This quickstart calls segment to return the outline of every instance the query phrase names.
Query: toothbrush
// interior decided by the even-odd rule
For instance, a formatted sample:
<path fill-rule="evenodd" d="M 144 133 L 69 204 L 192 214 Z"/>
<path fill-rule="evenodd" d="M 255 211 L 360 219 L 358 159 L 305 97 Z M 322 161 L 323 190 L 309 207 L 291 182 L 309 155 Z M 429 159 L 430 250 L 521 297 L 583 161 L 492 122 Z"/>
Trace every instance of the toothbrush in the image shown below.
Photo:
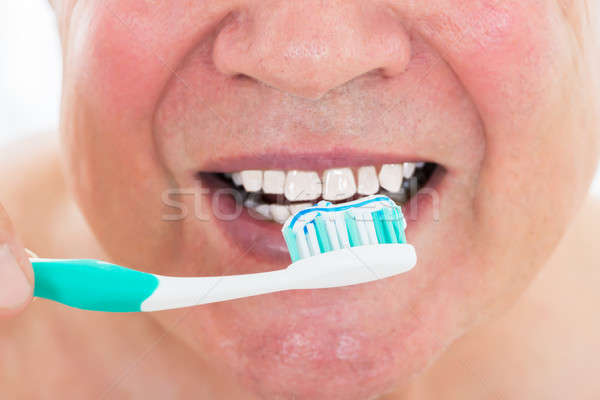
<path fill-rule="evenodd" d="M 298 212 L 287 220 L 282 229 L 292 262 L 287 268 L 269 272 L 224 276 L 198 277 L 171 277 L 142 272 L 101 261 L 31 258 L 35 280 L 34 296 L 49 299 L 79 309 L 110 312 L 146 312 L 180 308 L 288 290 L 331 288 L 370 282 L 406 272 L 413 268 L 417 261 L 414 247 L 406 243 L 404 232 L 406 224 L 400 208 L 386 196 L 371 196 L 346 203 L 334 205 L 326 201 Z"/>

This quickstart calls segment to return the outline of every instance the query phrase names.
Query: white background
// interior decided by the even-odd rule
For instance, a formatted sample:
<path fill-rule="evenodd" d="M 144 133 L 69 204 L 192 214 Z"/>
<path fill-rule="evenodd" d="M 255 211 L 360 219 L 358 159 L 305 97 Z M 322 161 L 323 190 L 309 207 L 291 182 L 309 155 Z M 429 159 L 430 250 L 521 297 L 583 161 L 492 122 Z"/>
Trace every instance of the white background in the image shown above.
<path fill-rule="evenodd" d="M 47 0 L 0 0 L 0 145 L 12 140 L 16 140 L 29 134 L 55 130 L 58 122 L 61 71 L 60 46 L 56 30 L 56 24 Z M 592 189 L 594 193 L 600 194 L 600 170 Z"/>

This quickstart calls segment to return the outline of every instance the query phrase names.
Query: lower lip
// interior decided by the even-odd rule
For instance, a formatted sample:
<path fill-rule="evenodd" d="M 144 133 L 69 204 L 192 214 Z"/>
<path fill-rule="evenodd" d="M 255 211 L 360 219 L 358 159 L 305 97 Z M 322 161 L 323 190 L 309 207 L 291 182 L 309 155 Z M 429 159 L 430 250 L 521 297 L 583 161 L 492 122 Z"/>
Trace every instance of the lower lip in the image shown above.
<path fill-rule="evenodd" d="M 261 263 L 266 263 L 280 267 L 290 263 L 289 253 L 281 232 L 282 225 L 269 220 L 263 220 L 250 214 L 249 209 L 240 205 L 233 196 L 229 195 L 218 196 L 219 200 L 218 208 L 223 215 L 240 215 L 232 219 L 214 219 L 218 226 L 232 246 L 237 246 L 244 256 Z M 409 243 L 411 238 L 421 229 L 426 216 L 431 214 L 432 204 L 428 196 L 416 196 L 401 206 L 407 222 L 406 236 Z M 444 172 L 443 168 L 438 167 L 425 186 L 437 192 L 440 197 L 439 189 Z M 204 178 L 202 183 L 213 190 L 226 189 L 232 189 L 229 185 L 215 178 Z M 208 201 L 214 201 L 214 197 L 207 193 Z"/>

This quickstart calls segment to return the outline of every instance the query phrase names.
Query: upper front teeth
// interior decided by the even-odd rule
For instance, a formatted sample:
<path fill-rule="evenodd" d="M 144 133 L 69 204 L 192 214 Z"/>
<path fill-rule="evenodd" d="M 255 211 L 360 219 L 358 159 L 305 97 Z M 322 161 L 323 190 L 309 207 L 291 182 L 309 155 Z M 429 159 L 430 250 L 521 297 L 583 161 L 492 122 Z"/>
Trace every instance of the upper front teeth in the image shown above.
<path fill-rule="evenodd" d="M 358 173 L 358 193 L 362 195 L 371 195 L 376 194 L 379 190 L 380 185 L 375 167 L 370 166 L 359 168 Z"/>
<path fill-rule="evenodd" d="M 240 172 L 236 172 L 231 175 L 231 178 L 236 186 L 241 186 L 243 182 L 242 181 L 242 177 Z"/>
<path fill-rule="evenodd" d="M 261 190 L 263 182 L 263 172 L 259 170 L 246 170 L 241 172 L 241 176 L 244 189 L 248 192 L 257 192 Z"/>
<path fill-rule="evenodd" d="M 324 200 L 343 200 L 354 196 L 356 192 L 356 184 L 352 170 L 348 168 L 340 168 L 338 169 L 331 169 L 324 172 L 323 177 L 323 187 L 322 196 Z"/>
<path fill-rule="evenodd" d="M 322 184 L 317 172 L 311 171 L 299 171 L 295 170 L 287 172 L 284 191 L 285 197 L 290 201 L 297 201 L 316 200 L 322 195 Z"/>
<path fill-rule="evenodd" d="M 411 163 L 408 162 L 404 163 L 403 164 L 403 177 L 407 179 L 410 179 L 414 173 L 416 168 L 416 164 L 415 163 Z"/>
<path fill-rule="evenodd" d="M 379 181 L 381 186 L 385 189 L 390 192 L 395 193 L 399 192 L 402 185 L 403 175 L 403 168 L 402 164 L 387 164 L 382 166 L 379 175 Z"/>
<path fill-rule="evenodd" d="M 286 177 L 285 171 L 273 170 L 268 170 L 264 172 L 263 181 L 263 192 L 267 194 L 283 194 Z"/>
<path fill-rule="evenodd" d="M 399 193 L 402 189 L 403 179 L 410 179 L 414 174 L 416 168 L 425 164 L 406 162 L 401 164 L 386 164 L 382 166 L 378 175 L 375 166 L 365 166 L 358 169 L 356 181 L 353 170 L 349 168 L 337 168 L 324 171 L 321 178 L 316 171 L 307 171 L 293 170 L 285 172 L 280 170 L 247 170 L 231 174 L 231 178 L 236 185 L 242 185 L 247 192 L 257 192 L 262 191 L 267 194 L 284 194 L 289 202 L 310 201 L 315 200 L 321 197 L 326 200 L 337 201 L 350 198 L 357 193 L 364 195 L 371 195 L 377 193 L 380 187 L 392 193 Z M 283 210 L 271 209 L 271 214 L 276 214 L 279 220 L 284 218 Z"/>

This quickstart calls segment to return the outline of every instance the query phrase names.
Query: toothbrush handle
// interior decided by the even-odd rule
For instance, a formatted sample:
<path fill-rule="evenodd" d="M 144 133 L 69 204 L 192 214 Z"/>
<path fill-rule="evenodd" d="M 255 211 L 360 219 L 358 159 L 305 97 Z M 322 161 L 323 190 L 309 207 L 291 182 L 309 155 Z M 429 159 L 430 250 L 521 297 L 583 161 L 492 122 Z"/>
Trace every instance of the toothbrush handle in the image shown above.
<path fill-rule="evenodd" d="M 141 305 L 155 290 L 159 283 L 157 277 L 151 274 L 130 269 L 101 261 L 84 259 L 76 260 L 62 260 L 33 258 L 31 261 L 35 277 L 34 296 L 49 299 L 73 307 L 87 310 L 117 312 L 136 312 L 141 311 Z"/>

